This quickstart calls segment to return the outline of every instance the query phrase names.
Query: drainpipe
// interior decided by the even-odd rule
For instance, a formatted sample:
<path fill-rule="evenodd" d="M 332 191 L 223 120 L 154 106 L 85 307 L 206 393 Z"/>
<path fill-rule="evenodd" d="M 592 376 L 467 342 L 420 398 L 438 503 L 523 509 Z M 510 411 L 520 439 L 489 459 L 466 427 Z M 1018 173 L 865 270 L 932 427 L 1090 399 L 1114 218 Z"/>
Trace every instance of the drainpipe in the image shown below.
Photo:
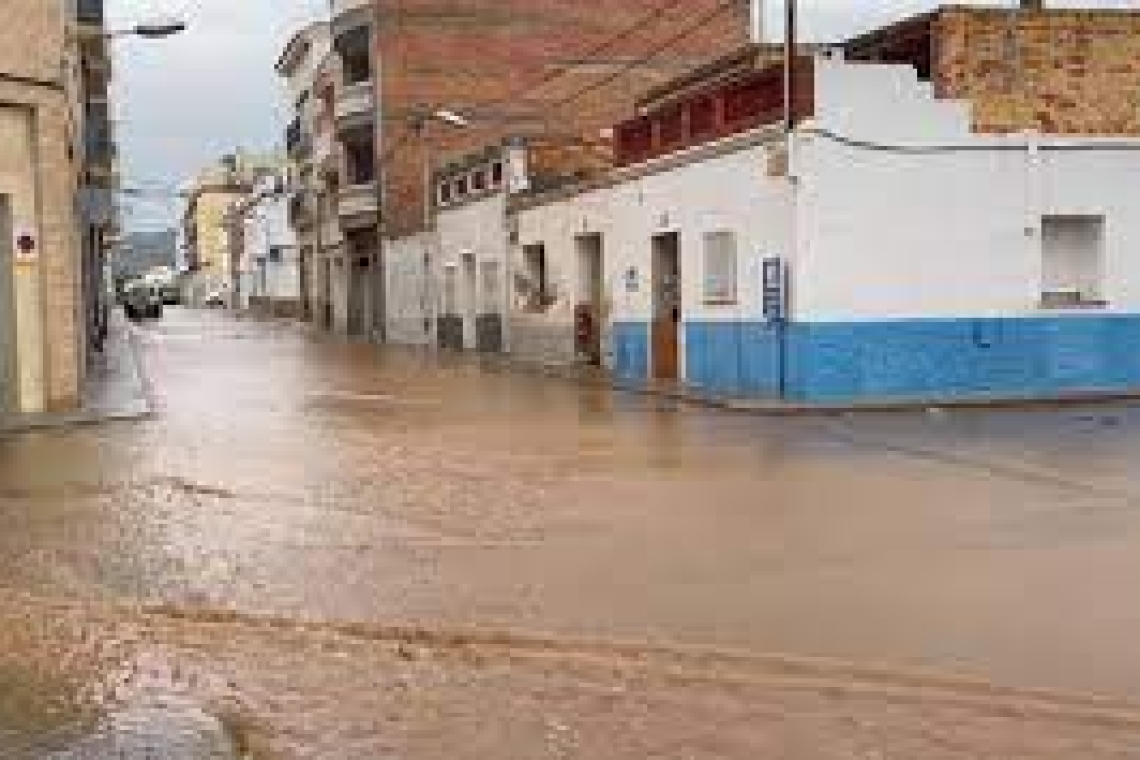
<path fill-rule="evenodd" d="M 789 293 L 789 271 L 796 245 L 798 216 L 797 188 L 793 165 L 796 122 L 795 106 L 797 93 L 796 82 L 798 31 L 798 0 L 785 0 L 784 79 L 784 123 L 787 179 L 791 196 L 791 226 L 789 250 L 784 253 L 781 275 L 783 279 L 783 311 L 776 325 L 778 345 L 779 379 L 778 393 L 781 400 L 787 398 L 788 328 L 790 314 Z"/>

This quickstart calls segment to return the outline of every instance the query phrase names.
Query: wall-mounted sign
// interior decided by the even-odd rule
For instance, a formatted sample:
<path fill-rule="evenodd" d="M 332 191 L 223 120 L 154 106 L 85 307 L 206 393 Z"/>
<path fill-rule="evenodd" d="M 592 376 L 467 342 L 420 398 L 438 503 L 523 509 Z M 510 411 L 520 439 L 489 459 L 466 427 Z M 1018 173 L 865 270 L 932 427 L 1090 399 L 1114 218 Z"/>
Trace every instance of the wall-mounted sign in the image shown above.
<path fill-rule="evenodd" d="M 762 262 L 761 278 L 762 282 L 762 308 L 764 318 L 770 322 L 777 322 L 782 321 L 786 318 L 788 274 L 785 263 L 780 257 L 765 257 Z"/>
<path fill-rule="evenodd" d="M 14 233 L 13 240 L 13 248 L 16 264 L 33 264 L 37 262 L 39 257 L 39 251 L 38 242 L 34 231 L 29 228 L 17 228 Z"/>
<path fill-rule="evenodd" d="M 631 267 L 626 270 L 624 277 L 625 288 L 627 293 L 638 293 L 640 284 L 638 271 L 636 267 Z"/>

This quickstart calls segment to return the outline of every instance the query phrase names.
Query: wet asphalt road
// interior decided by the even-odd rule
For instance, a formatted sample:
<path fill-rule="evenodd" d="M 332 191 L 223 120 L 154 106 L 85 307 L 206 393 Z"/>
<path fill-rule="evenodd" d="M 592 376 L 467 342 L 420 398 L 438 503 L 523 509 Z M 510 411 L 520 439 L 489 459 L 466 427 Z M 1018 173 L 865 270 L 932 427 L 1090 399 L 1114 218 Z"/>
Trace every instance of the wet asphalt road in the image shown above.
<path fill-rule="evenodd" d="M 0 617 L 9 621 L 0 662 L 0 745 L 96 722 L 117 692 L 125 640 L 164 641 L 160 634 L 135 631 L 130 609 L 163 610 L 165 632 L 182 620 L 274 621 L 512 632 L 548 640 L 620 641 L 758 653 L 786 653 L 969 675 L 1007 685 L 1140 697 L 1140 606 L 1130 588 L 1140 575 L 1140 410 L 1129 408 L 767 419 L 721 413 L 477 367 L 473 362 L 314 338 L 298 327 L 175 310 L 163 322 L 142 326 L 138 337 L 161 412 L 155 421 L 33 434 L 0 441 Z M 297 652 L 258 664 L 284 678 L 302 667 Z M 192 648 L 203 657 L 222 657 L 200 640 Z"/>

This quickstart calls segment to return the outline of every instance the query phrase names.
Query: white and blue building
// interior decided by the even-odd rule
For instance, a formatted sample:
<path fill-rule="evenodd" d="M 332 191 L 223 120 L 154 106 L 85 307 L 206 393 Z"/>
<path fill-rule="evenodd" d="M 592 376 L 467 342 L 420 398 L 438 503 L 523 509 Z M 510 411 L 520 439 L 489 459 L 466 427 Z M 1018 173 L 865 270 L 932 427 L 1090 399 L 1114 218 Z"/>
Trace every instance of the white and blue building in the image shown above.
<path fill-rule="evenodd" d="M 783 95 L 780 67 L 756 66 L 755 49 L 717 73 L 712 90 L 685 85 L 647 105 L 642 116 L 617 128 L 618 169 L 600 180 L 518 198 L 511 204 L 512 264 L 519 271 L 540 270 L 547 286 L 602 315 L 600 360 L 616 379 L 629 383 L 674 382 L 707 394 L 828 404 L 894 400 L 935 402 L 977 398 L 1055 397 L 1072 394 L 1140 390 L 1140 140 L 1132 137 L 1065 136 L 1037 133 L 987 134 L 974 130 L 970 101 L 940 98 L 910 62 L 847 61 L 842 51 L 817 50 L 798 63 L 791 135 L 782 127 Z"/>

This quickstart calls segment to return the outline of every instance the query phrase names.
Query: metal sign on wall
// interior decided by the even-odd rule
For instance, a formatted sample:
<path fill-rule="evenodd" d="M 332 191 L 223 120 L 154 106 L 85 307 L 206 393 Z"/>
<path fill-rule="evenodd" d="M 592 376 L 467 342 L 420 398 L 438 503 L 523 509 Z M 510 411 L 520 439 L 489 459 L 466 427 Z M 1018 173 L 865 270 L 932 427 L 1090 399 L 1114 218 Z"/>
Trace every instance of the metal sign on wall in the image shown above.
<path fill-rule="evenodd" d="M 784 321 L 787 315 L 788 275 L 787 268 L 784 260 L 778 257 L 767 257 L 762 260 L 761 278 L 762 292 L 762 309 L 764 318 L 769 322 L 777 322 Z"/>
<path fill-rule="evenodd" d="M 39 258 L 39 246 L 34 231 L 28 228 L 16 228 L 13 237 L 13 251 L 16 264 L 21 265 L 28 265 L 35 264 Z"/>

